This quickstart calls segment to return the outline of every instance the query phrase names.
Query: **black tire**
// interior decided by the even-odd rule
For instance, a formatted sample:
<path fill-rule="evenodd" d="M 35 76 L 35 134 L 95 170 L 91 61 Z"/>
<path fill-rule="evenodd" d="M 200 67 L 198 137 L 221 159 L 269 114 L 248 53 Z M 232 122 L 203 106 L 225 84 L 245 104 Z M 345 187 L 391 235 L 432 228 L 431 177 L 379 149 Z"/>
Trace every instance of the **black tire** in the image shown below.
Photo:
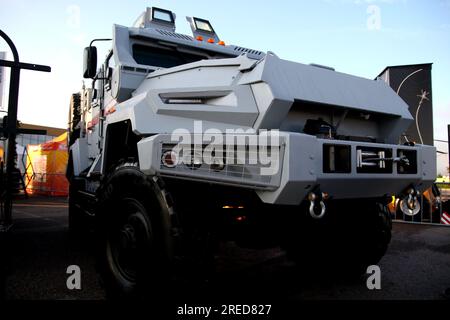
<path fill-rule="evenodd" d="M 85 222 L 83 218 L 83 213 L 79 206 L 79 200 L 77 196 L 77 189 L 73 180 L 69 185 L 68 211 L 68 223 L 69 233 L 71 237 L 77 237 L 81 235 L 83 231 L 86 227 Z"/>
<path fill-rule="evenodd" d="M 367 226 L 363 226 L 362 230 L 361 239 L 364 241 L 357 248 L 365 250 L 361 254 L 361 260 L 365 267 L 376 264 L 380 261 L 387 251 L 392 235 L 392 220 L 391 215 L 386 206 L 378 202 L 373 204 L 372 203 L 372 208 L 369 208 L 369 214 L 365 222 Z"/>
<path fill-rule="evenodd" d="M 391 238 L 391 231 L 392 227 L 391 216 L 386 207 L 377 202 L 365 202 L 354 201 L 350 202 L 333 203 L 328 206 L 328 213 L 321 220 L 314 220 L 307 214 L 291 223 L 291 228 L 288 232 L 288 236 L 284 243 L 288 258 L 294 261 L 300 269 L 308 275 L 312 273 L 322 276 L 326 275 L 333 276 L 359 276 L 366 272 L 368 266 L 377 264 L 386 252 Z M 307 203 L 301 206 L 302 213 L 307 210 Z M 350 210 L 356 207 L 360 210 Z"/>
<path fill-rule="evenodd" d="M 172 244 L 170 232 L 170 215 L 172 209 L 168 203 L 164 187 L 156 181 L 146 176 L 133 164 L 126 164 L 116 168 L 103 185 L 100 192 L 96 228 L 97 233 L 98 267 L 108 294 L 109 298 L 128 298 L 150 295 L 155 293 L 160 295 L 169 278 L 172 255 Z"/>

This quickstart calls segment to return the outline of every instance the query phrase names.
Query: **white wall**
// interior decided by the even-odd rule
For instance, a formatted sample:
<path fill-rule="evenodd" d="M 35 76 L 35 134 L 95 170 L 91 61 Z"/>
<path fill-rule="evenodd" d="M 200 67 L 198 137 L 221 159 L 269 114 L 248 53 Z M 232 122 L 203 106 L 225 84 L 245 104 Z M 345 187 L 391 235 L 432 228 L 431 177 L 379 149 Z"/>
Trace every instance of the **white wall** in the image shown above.
<path fill-rule="evenodd" d="M 446 176 L 448 175 L 447 169 L 449 165 L 449 161 L 448 154 L 442 154 L 438 153 L 437 156 L 437 173 L 441 175 Z M 435 142 L 435 147 L 436 145 L 437 150 L 448 153 L 448 145 L 447 143 L 439 142 Z"/>

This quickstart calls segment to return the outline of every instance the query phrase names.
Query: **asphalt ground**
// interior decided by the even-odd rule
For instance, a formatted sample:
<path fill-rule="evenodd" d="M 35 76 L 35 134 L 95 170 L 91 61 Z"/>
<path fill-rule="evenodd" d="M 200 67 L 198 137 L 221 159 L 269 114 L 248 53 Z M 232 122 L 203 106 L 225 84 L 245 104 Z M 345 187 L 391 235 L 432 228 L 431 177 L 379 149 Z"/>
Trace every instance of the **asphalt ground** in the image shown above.
<path fill-rule="evenodd" d="M 369 290 L 366 284 L 367 276 L 356 279 L 329 277 L 325 275 L 300 275 L 294 264 L 287 260 L 283 251 L 277 248 L 262 250 L 241 249 L 231 242 L 222 244 L 216 259 L 216 273 L 208 280 L 180 280 L 175 284 L 180 300 L 196 297 L 200 301 L 205 297 L 231 295 L 235 297 L 264 297 L 265 302 L 275 299 L 289 301 L 318 300 L 417 300 L 445 300 L 444 291 L 450 287 L 450 228 L 441 226 L 417 225 L 394 223 L 392 240 L 388 252 L 379 264 L 381 272 L 381 290 Z M 69 238 L 68 232 L 67 215 L 68 206 L 65 198 L 33 198 L 26 200 L 20 200 L 14 206 L 14 225 L 9 240 L 10 261 L 5 284 L 5 300 L 105 300 L 105 293 L 95 267 L 95 254 L 90 240 L 75 242 Z M 71 265 L 78 265 L 81 270 L 81 290 L 69 290 L 66 285 L 67 269 Z"/>

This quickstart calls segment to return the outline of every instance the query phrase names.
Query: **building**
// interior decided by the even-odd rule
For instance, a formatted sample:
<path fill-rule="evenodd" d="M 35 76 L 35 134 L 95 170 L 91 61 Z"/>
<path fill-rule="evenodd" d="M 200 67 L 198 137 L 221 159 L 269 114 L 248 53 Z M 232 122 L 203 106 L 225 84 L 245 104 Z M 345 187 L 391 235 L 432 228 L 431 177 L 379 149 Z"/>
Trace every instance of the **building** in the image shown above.
<path fill-rule="evenodd" d="M 42 126 L 33 124 L 21 123 L 20 127 L 21 129 L 42 130 L 46 131 L 46 135 L 30 134 L 18 134 L 16 139 L 16 143 L 21 146 L 25 147 L 28 145 L 34 145 L 49 141 L 58 136 L 59 136 L 67 131 L 67 129 L 51 127 Z"/>
<path fill-rule="evenodd" d="M 51 140 L 59 136 L 67 131 L 67 129 L 50 127 L 31 124 L 21 123 L 20 125 L 20 129 L 37 130 L 41 130 L 46 132 L 46 134 L 30 134 L 28 133 L 24 134 L 22 133 L 17 135 L 16 139 L 17 149 L 17 166 L 23 173 L 26 166 L 26 150 L 28 145 L 35 145 L 43 143 Z M 6 141 L 2 141 L 0 148 L 0 159 L 4 162 L 4 150 L 6 150 Z"/>

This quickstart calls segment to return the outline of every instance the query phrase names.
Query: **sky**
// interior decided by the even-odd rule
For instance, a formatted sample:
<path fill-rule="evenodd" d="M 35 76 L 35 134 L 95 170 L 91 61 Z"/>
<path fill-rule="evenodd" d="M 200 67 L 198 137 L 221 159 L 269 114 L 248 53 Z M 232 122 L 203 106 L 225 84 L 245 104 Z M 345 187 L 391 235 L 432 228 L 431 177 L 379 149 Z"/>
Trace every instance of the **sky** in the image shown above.
<path fill-rule="evenodd" d="M 72 93 L 79 91 L 82 85 L 82 63 L 83 49 L 94 38 L 111 37 L 112 24 L 130 26 L 146 7 L 155 6 L 171 10 L 177 14 L 177 32 L 187 34 L 192 33 L 184 16 L 194 16 L 210 20 L 219 37 L 227 43 L 275 53 L 281 58 L 305 63 L 315 63 L 334 67 L 338 71 L 373 79 L 387 66 L 433 62 L 432 80 L 435 139 L 447 140 L 447 125 L 450 121 L 450 0 L 280 0 L 276 1 L 234 0 L 205 0 L 185 1 L 177 0 L 134 1 L 39 0 L 0 0 L 0 28 L 12 38 L 18 49 L 21 61 L 52 66 L 52 73 L 22 71 L 19 104 L 19 119 L 23 122 L 60 127 L 67 126 L 69 98 Z M 98 45 L 100 62 L 106 54 L 108 44 Z M 437 143 L 438 150 L 447 151 L 446 143 Z M 0 41 L 0 51 L 8 51 L 6 43 Z"/>

